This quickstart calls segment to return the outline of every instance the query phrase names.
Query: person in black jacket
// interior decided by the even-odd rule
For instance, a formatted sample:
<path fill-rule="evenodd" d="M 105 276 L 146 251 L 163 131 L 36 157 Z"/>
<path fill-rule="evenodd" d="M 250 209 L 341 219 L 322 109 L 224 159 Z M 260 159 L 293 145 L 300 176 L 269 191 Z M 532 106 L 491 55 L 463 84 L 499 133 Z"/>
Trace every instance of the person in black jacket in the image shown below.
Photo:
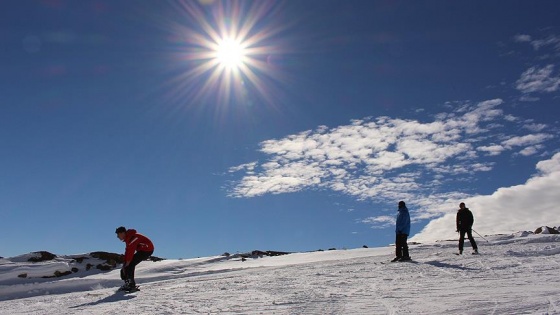
<path fill-rule="evenodd" d="M 471 245 L 473 249 L 473 254 L 478 254 L 477 245 L 472 235 L 472 226 L 474 222 L 474 218 L 472 213 L 469 209 L 465 207 L 465 203 L 461 202 L 459 206 L 461 206 L 457 213 L 456 221 L 457 233 L 458 231 L 460 236 L 459 239 L 459 254 L 463 254 L 463 249 L 465 234 L 466 233 Z"/>

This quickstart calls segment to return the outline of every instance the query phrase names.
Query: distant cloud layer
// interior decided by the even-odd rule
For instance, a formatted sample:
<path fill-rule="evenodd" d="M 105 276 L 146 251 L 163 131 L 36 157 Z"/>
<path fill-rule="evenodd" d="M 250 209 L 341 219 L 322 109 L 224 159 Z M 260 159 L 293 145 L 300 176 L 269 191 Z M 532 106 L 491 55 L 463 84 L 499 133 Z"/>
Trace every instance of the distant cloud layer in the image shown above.
<path fill-rule="evenodd" d="M 481 234 L 507 233 L 522 230 L 533 230 L 542 225 L 558 226 L 560 222 L 557 209 L 559 204 L 560 178 L 560 153 L 556 153 L 551 159 L 539 162 L 536 166 L 538 173 L 532 177 L 524 184 L 515 186 L 497 189 L 492 195 L 471 197 L 465 200 L 467 206 L 474 213 L 475 221 L 473 228 Z M 414 236 L 411 240 L 422 242 L 457 238 L 455 231 L 455 221 L 456 213 L 448 213 L 442 217 L 431 221 L 421 232 Z"/>
<path fill-rule="evenodd" d="M 534 155 L 544 151 L 544 143 L 555 136 L 545 132 L 547 126 L 524 122 L 520 119 L 504 114 L 500 107 L 504 102 L 500 99 L 492 99 L 475 104 L 469 103 L 458 103 L 448 104 L 451 110 L 437 115 L 431 122 L 384 117 L 355 120 L 350 124 L 333 128 L 323 126 L 279 139 L 262 141 L 260 151 L 268 157 L 264 162 L 256 161 L 230 168 L 231 173 L 242 173 L 241 179 L 234 182 L 229 192 L 232 197 L 253 197 L 262 195 L 295 192 L 307 189 L 320 189 L 329 190 L 353 196 L 360 200 L 372 200 L 383 203 L 399 199 L 412 200 L 421 211 L 413 214 L 415 220 L 436 218 L 449 211 L 449 201 L 469 197 L 466 193 L 459 191 L 450 191 L 445 184 L 471 178 L 477 173 L 492 171 L 495 161 L 493 157 L 508 152 L 519 155 Z M 363 219 L 374 226 L 384 226 L 392 222 L 385 216 Z M 511 129 L 523 134 L 511 134 Z"/>

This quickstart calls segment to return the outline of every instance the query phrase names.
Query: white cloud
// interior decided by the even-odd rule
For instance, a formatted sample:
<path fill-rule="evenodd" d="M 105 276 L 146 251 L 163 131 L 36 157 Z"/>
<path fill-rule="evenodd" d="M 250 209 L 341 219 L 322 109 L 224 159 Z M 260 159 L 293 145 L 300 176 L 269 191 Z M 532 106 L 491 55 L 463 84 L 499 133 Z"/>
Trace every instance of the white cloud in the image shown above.
<path fill-rule="evenodd" d="M 522 136 L 518 136 L 512 137 L 507 140 L 503 141 L 502 145 L 506 148 L 512 149 L 510 148 L 517 146 L 528 146 L 538 144 L 543 142 L 553 137 L 552 135 L 543 133 L 537 134 L 531 134 Z"/>
<path fill-rule="evenodd" d="M 460 103 L 455 111 L 437 114 L 432 122 L 383 117 L 354 120 L 349 124 L 332 128 L 321 126 L 314 131 L 309 130 L 279 139 L 263 141 L 260 146 L 267 159 L 263 162 L 254 162 L 230 168 L 230 173 L 241 172 L 241 178 L 233 182 L 228 194 L 233 197 L 253 197 L 265 194 L 276 194 L 294 192 L 306 189 L 326 189 L 353 196 L 361 200 L 376 200 L 382 202 L 389 199 L 419 200 L 418 196 L 429 196 L 435 202 L 446 199 L 445 185 L 450 174 L 470 176 L 479 172 L 489 172 L 494 166 L 496 161 L 486 160 L 507 151 L 523 147 L 522 155 L 535 154 L 544 147 L 537 146 L 553 136 L 546 134 L 505 134 L 509 130 L 521 130 L 520 125 L 526 123 L 518 119 L 512 122 L 506 118 L 499 107 L 503 102 L 500 98 L 473 104 L 468 102 Z M 424 217 L 438 216 L 437 211 L 419 214 Z M 516 128 L 505 129 L 508 124 L 515 124 Z M 480 152 L 486 153 L 482 158 Z"/>
<path fill-rule="evenodd" d="M 257 163 L 256 162 L 252 162 L 252 163 L 243 164 L 238 166 L 232 167 L 228 170 L 231 172 L 235 172 L 243 170 L 252 171 L 253 171 Z"/>
<path fill-rule="evenodd" d="M 544 47 L 551 47 L 553 50 L 560 51 L 560 37 L 555 35 L 549 35 L 548 37 L 540 39 L 535 39 L 531 36 L 526 34 L 519 34 L 513 37 L 514 42 L 523 43 L 528 43 L 533 47 L 536 52 Z"/>
<path fill-rule="evenodd" d="M 394 216 L 379 216 L 375 217 L 372 217 L 366 218 L 360 221 L 362 223 L 368 224 L 372 226 L 374 228 L 384 228 L 392 226 L 396 225 L 395 224 L 396 220 Z"/>
<path fill-rule="evenodd" d="M 539 173 L 539 177 L 545 176 L 558 172 L 560 172 L 560 153 L 555 155 L 554 155 L 551 159 L 538 162 L 536 166 L 536 168 Z"/>
<path fill-rule="evenodd" d="M 546 46 L 552 46 L 552 48 L 556 50 L 560 50 L 560 37 L 553 35 L 551 35 L 546 38 L 542 39 L 534 40 L 531 41 L 531 45 L 533 46 L 535 50 L 538 50 Z"/>
<path fill-rule="evenodd" d="M 531 36 L 529 35 L 523 34 L 519 34 L 515 36 L 514 37 L 514 41 L 519 42 L 531 42 Z"/>
<path fill-rule="evenodd" d="M 495 156 L 501 154 L 504 150 L 505 152 L 506 148 L 500 145 L 490 145 L 488 146 L 481 146 L 477 148 L 477 150 L 485 152 L 489 155 L 491 156 Z"/>
<path fill-rule="evenodd" d="M 475 217 L 474 229 L 482 234 L 508 233 L 523 230 L 532 230 L 543 225 L 558 225 L 560 221 L 556 209 L 560 201 L 560 160 L 560 153 L 556 153 L 551 159 L 539 162 L 536 167 L 539 172 L 521 185 L 497 189 L 492 195 L 470 197 L 463 200 L 471 210 Z M 430 222 L 422 231 L 414 236 L 410 240 L 422 242 L 453 238 L 457 237 L 455 230 L 455 216 L 459 198 L 445 204 L 447 214 Z"/>
<path fill-rule="evenodd" d="M 540 100 L 540 98 L 538 97 L 533 96 L 529 95 L 522 95 L 519 99 L 520 101 L 525 102 L 536 102 Z"/>
<path fill-rule="evenodd" d="M 523 94 L 519 97 L 519 101 L 526 102 L 537 102 L 541 98 L 531 93 L 550 93 L 560 91 L 560 75 L 554 71 L 555 66 L 552 62 L 545 66 L 539 65 L 532 66 L 522 73 L 519 79 L 515 82 L 515 87 Z M 521 43 L 528 43 L 533 47 L 534 51 L 538 53 L 537 60 L 552 60 L 560 57 L 560 36 L 550 35 L 547 37 L 538 39 L 526 34 L 519 34 L 513 37 L 514 42 Z"/>
<path fill-rule="evenodd" d="M 527 129 L 533 132 L 539 132 L 545 129 L 548 126 L 545 124 L 532 123 L 528 123 L 524 125 L 523 124 L 523 128 Z"/>
<path fill-rule="evenodd" d="M 560 89 L 560 76 L 553 76 L 554 65 L 550 64 L 542 68 L 532 67 L 525 71 L 517 81 L 516 84 L 516 88 L 523 93 L 544 92 L 554 92 Z"/>
<path fill-rule="evenodd" d="M 538 152 L 538 148 L 535 146 L 530 146 L 525 148 L 520 151 L 519 150 L 519 154 L 523 155 L 524 156 L 530 156 L 536 154 Z"/>
<path fill-rule="evenodd" d="M 474 163 L 472 166 L 472 170 L 476 172 L 487 172 L 492 170 L 493 168 L 493 164 L 486 163 Z"/>

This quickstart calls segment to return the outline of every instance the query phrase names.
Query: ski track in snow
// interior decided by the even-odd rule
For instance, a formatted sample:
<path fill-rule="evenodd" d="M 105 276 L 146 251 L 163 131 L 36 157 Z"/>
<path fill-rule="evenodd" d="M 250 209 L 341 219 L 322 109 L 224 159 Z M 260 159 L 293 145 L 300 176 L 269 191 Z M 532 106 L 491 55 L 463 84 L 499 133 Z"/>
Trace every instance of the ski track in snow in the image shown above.
<path fill-rule="evenodd" d="M 560 279 L 558 235 L 518 237 L 497 236 L 489 237 L 491 243 L 479 242 L 480 255 L 470 255 L 466 244 L 465 255 L 456 256 L 456 242 L 443 242 L 432 244 L 410 246 L 414 262 L 387 263 L 393 256 L 393 247 L 292 254 L 283 256 L 250 259 L 244 262 L 221 257 L 141 263 L 137 270 L 137 281 L 141 287 L 141 291 L 129 294 L 115 291 L 120 282 L 117 271 L 83 277 L 47 281 L 4 285 L 0 282 L 0 314 L 293 314 L 560 314 L 560 291 L 556 287 Z"/>

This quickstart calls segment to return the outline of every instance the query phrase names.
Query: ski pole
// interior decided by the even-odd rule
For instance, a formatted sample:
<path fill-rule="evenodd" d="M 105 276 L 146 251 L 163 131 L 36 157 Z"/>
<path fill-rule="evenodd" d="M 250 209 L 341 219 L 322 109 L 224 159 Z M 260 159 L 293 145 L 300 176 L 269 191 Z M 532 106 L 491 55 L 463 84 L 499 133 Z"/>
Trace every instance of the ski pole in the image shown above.
<path fill-rule="evenodd" d="M 477 230 L 472 229 L 472 231 L 473 231 L 479 236 L 483 239 L 487 241 L 488 242 L 490 242 L 476 231 Z"/>

